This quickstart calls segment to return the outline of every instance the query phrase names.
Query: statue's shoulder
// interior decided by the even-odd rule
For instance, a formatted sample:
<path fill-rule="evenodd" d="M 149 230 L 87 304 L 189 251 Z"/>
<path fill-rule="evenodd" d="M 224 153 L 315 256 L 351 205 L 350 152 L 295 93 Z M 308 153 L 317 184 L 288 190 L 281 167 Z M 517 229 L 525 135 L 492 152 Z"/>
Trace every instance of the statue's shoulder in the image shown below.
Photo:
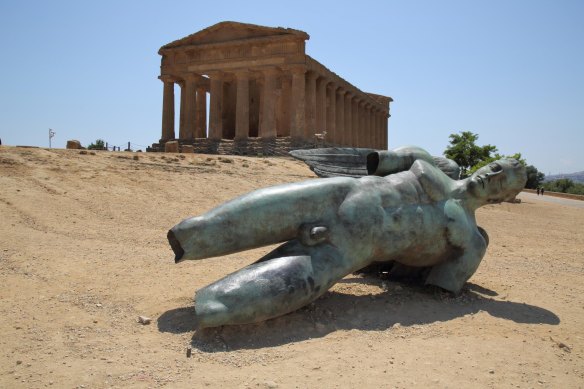
<path fill-rule="evenodd" d="M 437 201 L 443 200 L 448 198 L 451 190 L 452 180 L 447 175 L 434 165 L 424 160 L 416 160 L 411 166 L 410 170 L 418 180 L 421 186 L 426 193 L 432 200 Z"/>

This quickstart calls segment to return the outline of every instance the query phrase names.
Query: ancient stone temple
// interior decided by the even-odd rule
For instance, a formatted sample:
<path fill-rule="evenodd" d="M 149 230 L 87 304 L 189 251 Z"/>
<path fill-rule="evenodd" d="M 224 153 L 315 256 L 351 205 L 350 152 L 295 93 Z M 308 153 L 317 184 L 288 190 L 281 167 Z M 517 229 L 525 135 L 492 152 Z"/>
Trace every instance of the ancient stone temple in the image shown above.
<path fill-rule="evenodd" d="M 162 57 L 160 78 L 163 83 L 162 135 L 159 143 L 153 145 L 153 150 L 164 150 L 164 144 L 171 140 L 178 140 L 180 145 L 207 146 L 228 143 L 246 145 L 255 142 L 281 143 L 284 148 L 308 147 L 318 142 L 329 145 L 364 147 L 386 149 L 390 97 L 363 92 L 305 53 L 305 42 L 310 37 L 305 32 L 287 28 L 274 28 L 234 22 L 222 22 L 165 45 L 158 51 Z M 178 127 L 175 121 L 175 84 L 180 87 L 180 110 Z"/>

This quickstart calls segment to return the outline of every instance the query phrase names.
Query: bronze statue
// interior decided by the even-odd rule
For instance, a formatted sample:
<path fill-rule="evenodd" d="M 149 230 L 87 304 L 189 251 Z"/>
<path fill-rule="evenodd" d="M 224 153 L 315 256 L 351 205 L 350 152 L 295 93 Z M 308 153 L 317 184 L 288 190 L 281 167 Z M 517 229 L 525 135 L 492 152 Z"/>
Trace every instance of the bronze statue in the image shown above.
<path fill-rule="evenodd" d="M 328 163 L 335 173 L 346 177 L 324 178 L 260 189 L 227 202 L 202 215 L 184 220 L 168 232 L 168 240 L 176 256 L 175 261 L 213 257 L 276 243 L 286 242 L 258 261 L 199 290 L 194 299 L 199 328 L 233 324 L 252 323 L 283 315 L 310 303 L 347 275 L 376 263 L 390 263 L 401 269 L 423 269 L 426 283 L 457 293 L 477 269 L 488 245 L 487 233 L 476 224 L 474 211 L 480 206 L 512 199 L 524 187 L 526 180 L 525 168 L 515 159 L 503 159 L 487 165 L 468 178 L 457 181 L 457 164 L 430 156 L 425 150 L 415 147 L 406 147 L 392 151 L 364 153 L 358 149 L 316 150 L 291 153 L 297 157 L 312 161 L 313 167 Z M 366 173 L 370 174 L 361 178 L 348 177 Z M 346 164 L 347 157 L 355 162 Z"/>

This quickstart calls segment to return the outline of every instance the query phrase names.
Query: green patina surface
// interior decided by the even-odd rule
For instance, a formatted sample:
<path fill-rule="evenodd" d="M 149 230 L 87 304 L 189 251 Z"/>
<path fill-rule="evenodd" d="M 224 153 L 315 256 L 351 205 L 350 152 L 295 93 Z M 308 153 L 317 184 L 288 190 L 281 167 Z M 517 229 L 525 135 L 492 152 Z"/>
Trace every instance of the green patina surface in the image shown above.
<path fill-rule="evenodd" d="M 200 327 L 250 323 L 268 319 L 293 311 L 316 299 L 347 274 L 379 263 L 390 264 L 400 271 L 412 271 L 422 274 L 426 283 L 457 293 L 477 269 L 486 251 L 488 240 L 486 233 L 476 224 L 475 211 L 480 206 L 512 199 L 524 186 L 526 179 L 524 167 L 515 160 L 505 159 L 487 165 L 465 180 L 455 180 L 444 173 L 428 153 L 418 147 L 406 147 L 387 152 L 375 153 L 367 157 L 369 175 L 361 178 L 342 177 L 318 179 L 257 190 L 221 205 L 205 214 L 184 220 L 169 231 L 168 237 L 178 262 L 213 257 L 281 242 L 285 243 L 262 259 L 198 291 L 195 298 L 195 307 Z"/>

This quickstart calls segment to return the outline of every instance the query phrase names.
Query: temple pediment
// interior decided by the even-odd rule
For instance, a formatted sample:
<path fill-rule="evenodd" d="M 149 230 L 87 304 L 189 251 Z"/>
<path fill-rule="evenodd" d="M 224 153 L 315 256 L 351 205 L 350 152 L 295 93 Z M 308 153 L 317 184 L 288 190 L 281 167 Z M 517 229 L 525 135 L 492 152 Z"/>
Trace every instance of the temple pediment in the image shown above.
<path fill-rule="evenodd" d="M 288 28 L 276 27 L 269 27 L 228 21 L 218 23 L 196 33 L 164 45 L 160 50 L 185 46 L 191 46 L 220 43 L 237 41 L 257 38 L 290 36 L 305 40 L 309 39 L 309 35 L 302 31 Z"/>

